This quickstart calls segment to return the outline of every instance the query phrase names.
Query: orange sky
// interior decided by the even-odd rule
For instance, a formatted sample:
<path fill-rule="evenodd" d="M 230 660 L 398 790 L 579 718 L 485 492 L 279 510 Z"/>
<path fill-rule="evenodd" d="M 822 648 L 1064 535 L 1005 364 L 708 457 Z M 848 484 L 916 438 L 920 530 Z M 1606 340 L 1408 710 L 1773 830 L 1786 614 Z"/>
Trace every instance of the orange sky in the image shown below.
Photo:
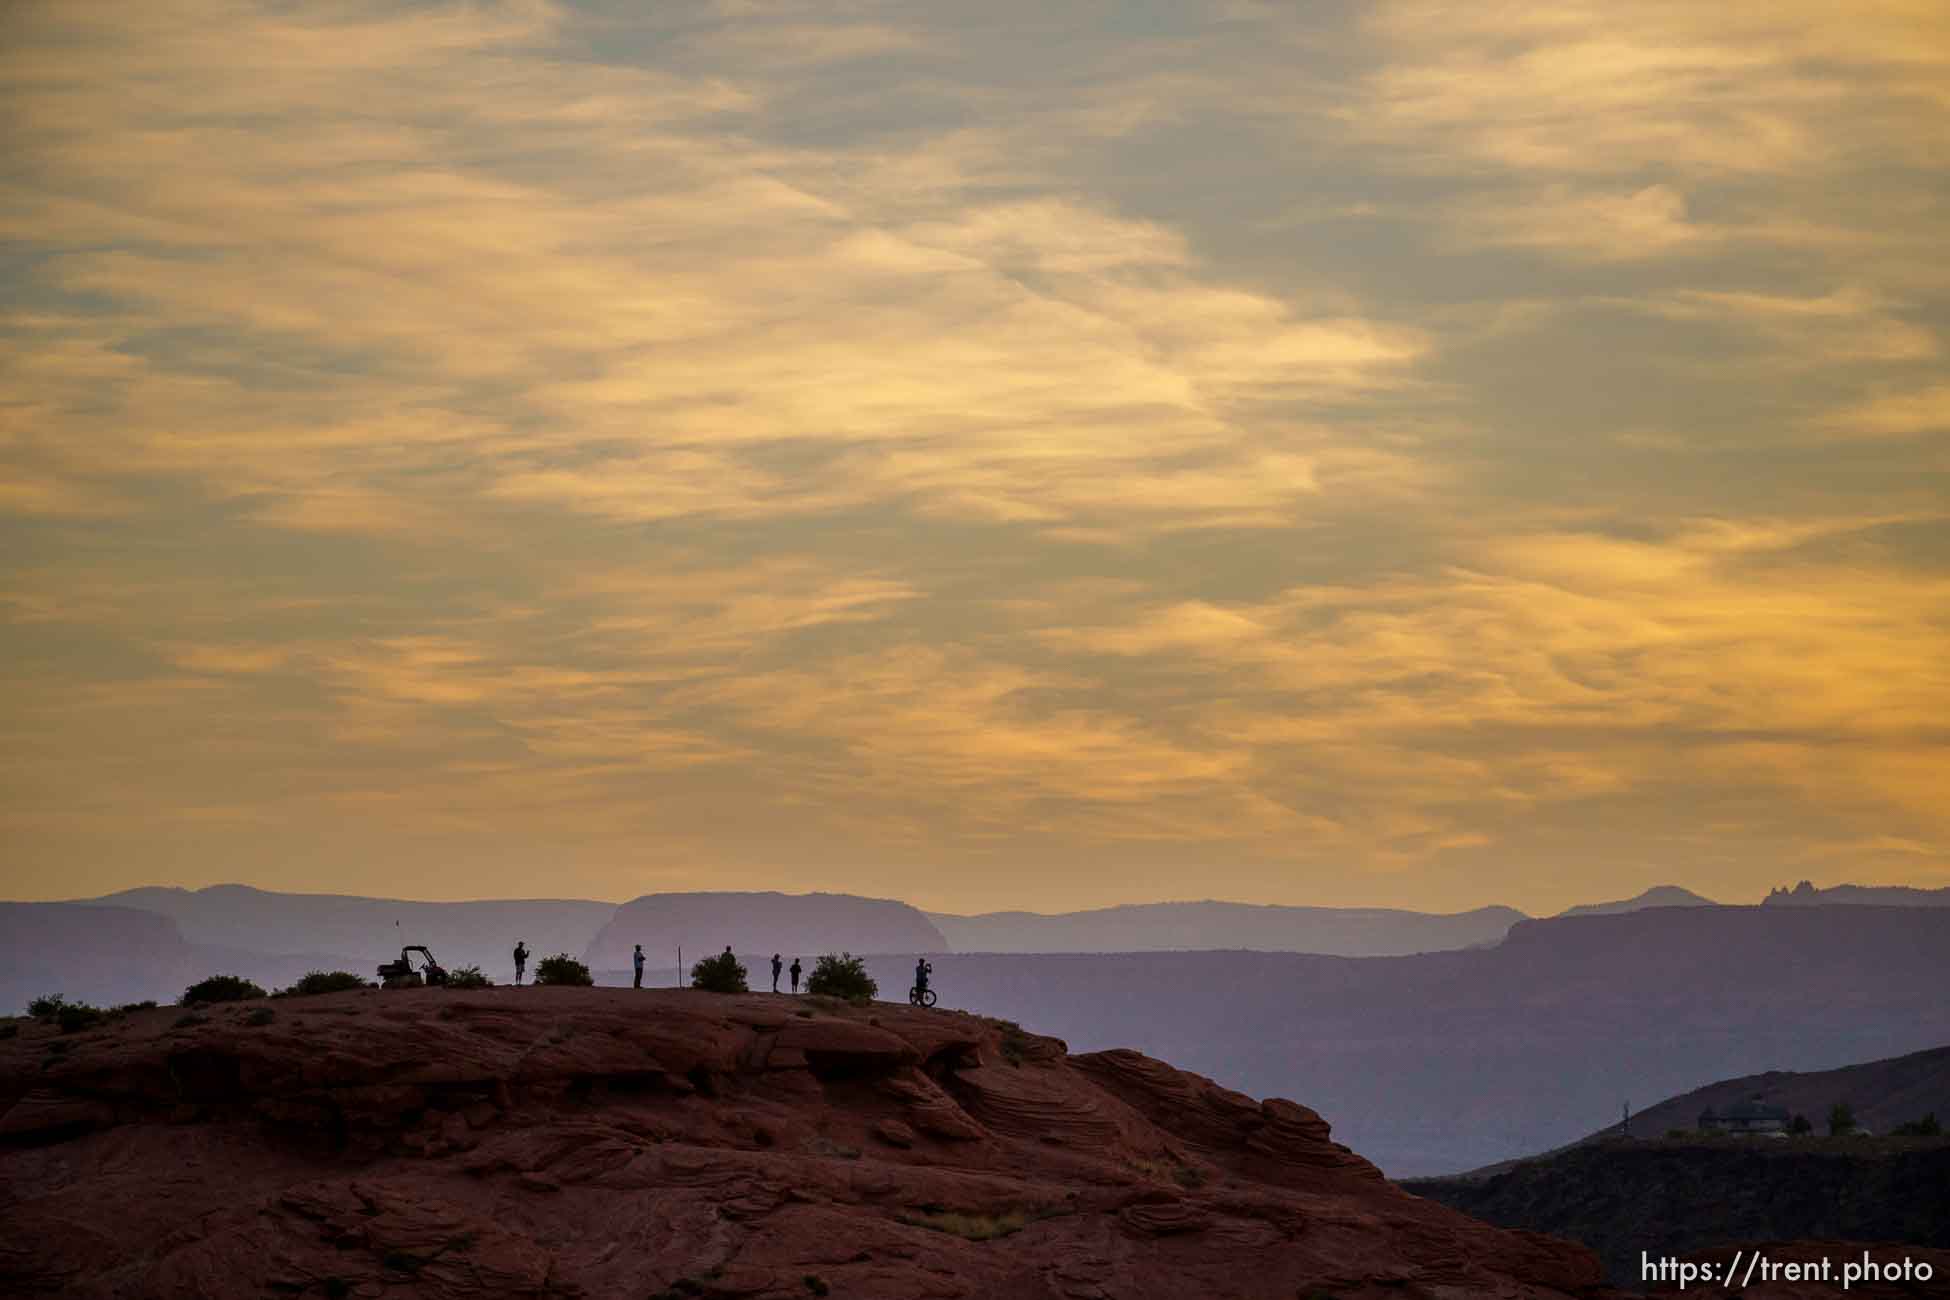
<path fill-rule="evenodd" d="M 1950 10 L 1933 0 L 1822 4 L 1131 3 L 1058 17 L 1031 3 L 357 3 L 318 11 L 266 1 L 18 2 L 0 14 L 0 815 L 8 897 L 59 899 L 160 882 L 458 898 L 746 887 L 892 894 L 938 910 L 1075 907 L 1168 898 L 1546 911 L 1671 880 L 1733 902 L 1798 879 L 1950 885 L 1950 265 Z"/>

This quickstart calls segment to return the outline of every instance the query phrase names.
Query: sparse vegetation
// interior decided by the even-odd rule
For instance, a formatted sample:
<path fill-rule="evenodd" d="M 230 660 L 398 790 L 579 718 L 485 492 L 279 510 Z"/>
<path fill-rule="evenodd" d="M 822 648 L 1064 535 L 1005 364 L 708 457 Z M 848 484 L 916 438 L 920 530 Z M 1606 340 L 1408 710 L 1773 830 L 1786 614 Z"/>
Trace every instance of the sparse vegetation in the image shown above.
<path fill-rule="evenodd" d="M 1683 1140 L 1692 1138 L 1696 1134 L 1691 1130 L 1676 1127 L 1667 1129 L 1664 1136 L 1669 1140 Z"/>
<path fill-rule="evenodd" d="M 62 1033 L 71 1034 L 99 1026 L 108 1018 L 103 1011 L 86 1003 L 64 1001 L 55 1018 Z"/>
<path fill-rule="evenodd" d="M 540 959 L 535 969 L 534 984 L 539 985 L 581 987 L 593 986 L 594 982 L 588 966 L 564 953 Z"/>
<path fill-rule="evenodd" d="M 480 989 L 492 987 L 494 982 L 483 973 L 476 964 L 458 968 L 449 973 L 448 987 L 458 989 Z"/>
<path fill-rule="evenodd" d="M 192 1012 L 180 1016 L 173 1024 L 173 1028 L 178 1030 L 191 1028 L 208 1023 L 208 1017 Z"/>
<path fill-rule="evenodd" d="M 28 1016 L 41 1021 L 49 1021 L 55 1018 L 66 1001 L 61 994 L 51 994 L 38 997 L 29 1002 L 26 1009 Z"/>
<path fill-rule="evenodd" d="M 267 997 L 266 990 L 248 979 L 232 975 L 215 975 L 188 986 L 179 1001 L 179 1005 L 188 1006 L 201 1002 L 208 1003 L 239 1001 Z"/>
<path fill-rule="evenodd" d="M 1841 1136 L 1853 1133 L 1857 1127 L 1857 1122 L 1851 1106 L 1845 1102 L 1837 1102 L 1830 1110 L 1828 1117 L 1828 1131 L 1831 1136 Z"/>
<path fill-rule="evenodd" d="M 1918 1119 L 1900 1124 L 1892 1130 L 1892 1135 L 1900 1137 L 1941 1137 L 1943 1132 L 1942 1127 L 1934 1111 Z"/>
<path fill-rule="evenodd" d="M 840 998 L 853 1004 L 863 1004 L 872 1000 L 878 993 L 877 982 L 867 973 L 862 959 L 848 952 L 839 955 L 827 954 L 818 958 L 806 986 L 809 993 Z"/>
<path fill-rule="evenodd" d="M 107 1014 L 112 1017 L 118 1017 L 140 1011 L 157 1009 L 158 1003 L 153 1000 L 145 1000 L 137 1002 L 118 1005 L 109 1009 Z"/>
<path fill-rule="evenodd" d="M 346 991 L 361 990 L 373 987 L 366 979 L 352 972 L 340 970 L 331 972 L 313 971 L 303 976 L 288 989 L 282 991 L 281 996 L 311 996 Z"/>
<path fill-rule="evenodd" d="M 267 1007 L 255 1008 L 244 1020 L 244 1024 L 251 1027 L 259 1027 L 272 1023 L 276 1018 L 276 1013 L 274 1009 Z"/>
<path fill-rule="evenodd" d="M 803 1277 L 803 1282 L 808 1292 L 815 1296 L 824 1297 L 830 1295 L 830 1286 L 823 1278 L 815 1274 L 808 1274 Z"/>
<path fill-rule="evenodd" d="M 1788 1127 L 1789 1134 L 1798 1136 L 1810 1134 L 1813 1130 L 1813 1124 L 1806 1115 L 1797 1113 L 1792 1119 Z"/>
<path fill-rule="evenodd" d="M 747 968 L 737 960 L 735 955 L 728 951 L 718 955 L 700 960 L 691 968 L 691 986 L 695 989 L 719 993 L 744 993 L 749 991 L 747 981 Z"/>

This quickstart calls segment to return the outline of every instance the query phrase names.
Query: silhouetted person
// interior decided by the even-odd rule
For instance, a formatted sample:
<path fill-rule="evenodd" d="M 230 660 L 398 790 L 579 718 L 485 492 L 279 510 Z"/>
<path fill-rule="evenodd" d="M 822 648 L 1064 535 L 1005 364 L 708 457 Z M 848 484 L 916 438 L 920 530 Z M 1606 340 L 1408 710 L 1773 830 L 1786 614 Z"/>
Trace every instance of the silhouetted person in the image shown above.
<path fill-rule="evenodd" d="M 634 987 L 640 989 L 642 986 L 642 982 L 645 959 L 641 944 L 637 944 L 634 949 L 633 956 L 634 978 Z"/>
<path fill-rule="evenodd" d="M 513 958 L 515 969 L 515 983 L 518 987 L 522 980 L 526 963 L 529 953 L 522 941 L 518 940 L 513 952 Z"/>
<path fill-rule="evenodd" d="M 781 954 L 775 953 L 771 960 L 772 989 L 774 993 L 778 992 L 778 984 L 783 967 Z"/>
<path fill-rule="evenodd" d="M 932 968 L 930 963 L 923 958 L 917 960 L 915 979 L 915 986 L 918 992 L 924 993 L 927 991 Z"/>
<path fill-rule="evenodd" d="M 799 958 L 795 957 L 789 969 L 792 991 L 795 995 L 798 992 L 802 968 Z"/>

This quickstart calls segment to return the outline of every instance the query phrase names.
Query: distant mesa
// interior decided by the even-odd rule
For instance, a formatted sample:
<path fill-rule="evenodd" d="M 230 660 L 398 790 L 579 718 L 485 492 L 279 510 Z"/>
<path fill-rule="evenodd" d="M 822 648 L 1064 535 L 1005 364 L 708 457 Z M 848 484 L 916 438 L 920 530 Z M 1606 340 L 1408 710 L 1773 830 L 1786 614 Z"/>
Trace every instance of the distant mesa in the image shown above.
<path fill-rule="evenodd" d="M 923 913 L 903 902 L 832 893 L 724 892 L 652 893 L 622 904 L 589 944 L 583 960 L 594 970 L 617 970 L 630 966 L 634 945 L 642 944 L 651 970 L 673 970 L 680 945 L 686 962 L 719 952 L 728 944 L 741 956 L 783 954 L 786 959 L 846 951 L 861 955 L 939 953 L 949 950 L 948 942 Z M 759 971 L 753 971 L 754 987 L 759 987 Z M 769 988 L 769 971 L 762 980 Z"/>
<path fill-rule="evenodd" d="M 59 993 L 73 1000 L 106 1005 L 175 997 L 198 974 L 198 953 L 169 918 L 136 908 L 59 903 L 0 903 L 0 1013 L 15 1014 L 32 998 Z"/>
<path fill-rule="evenodd" d="M 434 902 L 328 894 L 285 893 L 226 883 L 197 890 L 160 887 L 137 888 L 89 901 L 155 912 L 173 919 L 188 943 L 237 949 L 246 946 L 254 954 L 331 954 L 357 968 L 397 955 L 401 943 L 426 944 L 450 967 L 477 963 L 487 970 L 505 967 L 515 940 L 521 937 L 535 953 L 580 952 L 616 909 L 612 903 L 582 900 L 494 900 Z"/>
<path fill-rule="evenodd" d="M 1477 947 L 1498 942 L 1525 914 L 1510 907 L 1492 906 L 1454 914 L 1433 914 L 1397 909 L 1282 906 L 1213 901 L 1129 905 L 1057 914 L 1016 911 L 971 915 L 927 914 L 954 951 L 1000 953 L 1090 953 L 1225 950 L 1314 953 L 1335 956 L 1394 956 Z"/>
<path fill-rule="evenodd" d="M 1592 915 L 1610 915 L 1664 907 L 1686 907 L 1719 906 L 1715 901 L 1676 885 L 1662 885 L 1653 887 L 1630 899 L 1574 906 L 1558 915 L 1566 917 Z"/>
<path fill-rule="evenodd" d="M 1927 889 L 1902 886 L 1868 886 L 1845 884 L 1824 888 L 1818 888 L 1805 878 L 1792 889 L 1776 888 L 1762 901 L 1764 906 L 1862 905 L 1912 907 L 1950 907 L 1950 887 Z"/>

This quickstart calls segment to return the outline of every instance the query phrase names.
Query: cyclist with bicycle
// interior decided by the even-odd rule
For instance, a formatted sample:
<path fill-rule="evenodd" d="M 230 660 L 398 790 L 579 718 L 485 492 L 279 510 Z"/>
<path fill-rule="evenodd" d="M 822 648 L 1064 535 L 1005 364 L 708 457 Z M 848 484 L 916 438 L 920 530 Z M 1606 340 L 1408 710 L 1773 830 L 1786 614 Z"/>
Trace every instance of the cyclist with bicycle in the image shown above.
<path fill-rule="evenodd" d="M 924 958 L 918 958 L 915 970 L 915 983 L 910 995 L 910 1002 L 916 1005 L 930 1005 L 934 999 L 929 988 L 929 979 L 933 966 Z"/>

